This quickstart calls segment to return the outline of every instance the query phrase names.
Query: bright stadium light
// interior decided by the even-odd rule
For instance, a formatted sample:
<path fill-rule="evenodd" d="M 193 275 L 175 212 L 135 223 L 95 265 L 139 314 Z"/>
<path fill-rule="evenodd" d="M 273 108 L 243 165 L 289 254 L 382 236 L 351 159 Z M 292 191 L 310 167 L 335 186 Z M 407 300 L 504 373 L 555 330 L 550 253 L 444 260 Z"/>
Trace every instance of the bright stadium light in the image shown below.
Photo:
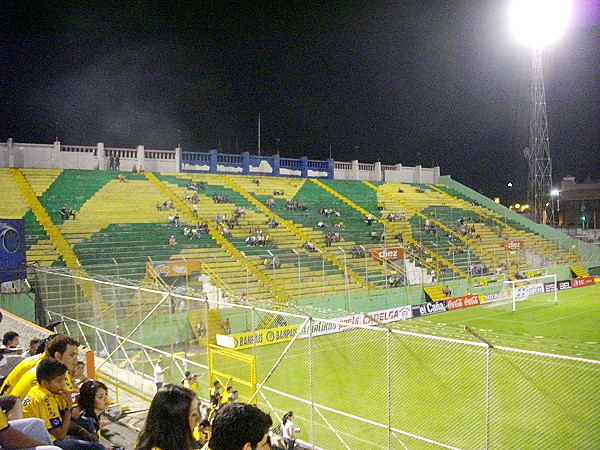
<path fill-rule="evenodd" d="M 558 39 L 566 27 L 569 20 L 571 7 L 571 0 L 513 0 L 511 7 L 511 19 L 513 30 L 520 41 L 534 48 L 542 48 L 546 45 Z"/>
<path fill-rule="evenodd" d="M 532 206 L 530 213 L 534 222 L 554 222 L 553 212 L 548 219 L 546 209 L 549 193 L 552 188 L 552 165 L 549 145 L 545 90 L 543 78 L 542 57 L 544 46 L 557 39 L 568 24 L 571 6 L 571 0 L 513 0 L 510 6 L 510 11 L 513 30 L 520 40 L 530 46 L 532 54 L 531 102 L 530 131 L 529 145 L 524 151 L 524 156 L 528 161 L 529 167 L 527 200 Z"/>

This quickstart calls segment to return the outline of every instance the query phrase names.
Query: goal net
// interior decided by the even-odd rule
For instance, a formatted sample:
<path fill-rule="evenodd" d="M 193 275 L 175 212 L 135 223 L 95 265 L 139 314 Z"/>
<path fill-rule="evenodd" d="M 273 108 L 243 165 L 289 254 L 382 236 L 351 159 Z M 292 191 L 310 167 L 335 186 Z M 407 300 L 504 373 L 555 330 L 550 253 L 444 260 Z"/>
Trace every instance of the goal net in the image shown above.
<path fill-rule="evenodd" d="M 512 303 L 512 310 L 516 311 L 518 303 L 531 299 L 540 304 L 553 302 L 554 304 L 558 304 L 558 291 L 556 275 L 547 275 L 543 276 L 516 280 L 507 280 L 504 282 L 509 294 L 509 298 Z"/>
<path fill-rule="evenodd" d="M 256 403 L 256 399 L 254 395 L 256 391 L 257 378 L 256 371 L 256 360 L 254 356 L 243 353 L 239 351 L 228 349 L 211 343 L 208 347 L 208 361 L 210 388 L 215 380 L 219 380 L 223 386 L 223 392 L 225 392 L 227 381 L 232 386 L 232 390 L 238 391 L 239 401 L 247 403 L 253 398 L 252 403 Z"/>

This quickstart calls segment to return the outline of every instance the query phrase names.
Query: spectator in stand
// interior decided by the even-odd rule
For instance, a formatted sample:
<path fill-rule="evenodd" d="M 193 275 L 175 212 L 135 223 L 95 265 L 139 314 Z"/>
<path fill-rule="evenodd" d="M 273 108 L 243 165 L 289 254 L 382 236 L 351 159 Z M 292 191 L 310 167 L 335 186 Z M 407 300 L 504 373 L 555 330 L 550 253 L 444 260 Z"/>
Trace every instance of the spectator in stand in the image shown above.
<path fill-rule="evenodd" d="M 445 285 L 442 289 L 443 294 L 447 297 L 449 297 L 453 294 L 451 294 L 451 290 L 448 285 Z"/>
<path fill-rule="evenodd" d="M 143 173 L 144 175 L 145 171 L 142 165 L 140 165 L 138 172 L 138 174 L 142 175 Z"/>
<path fill-rule="evenodd" d="M 21 355 L 21 357 L 26 358 L 36 354 L 38 346 L 40 339 L 36 338 L 34 338 L 30 340 L 30 341 L 28 349 L 24 351 Z"/>
<path fill-rule="evenodd" d="M 203 419 L 200 423 L 197 438 L 198 443 L 202 446 L 206 445 L 209 441 L 211 432 L 211 427 L 210 423 L 207 419 Z"/>
<path fill-rule="evenodd" d="M 19 347 L 19 336 L 17 332 L 13 331 L 9 331 L 5 333 L 4 333 L 2 342 L 4 347 L 7 348 L 15 348 Z"/>
<path fill-rule="evenodd" d="M 223 329 L 224 334 L 228 335 L 231 334 L 231 324 L 229 318 L 227 318 L 223 323 L 222 327 Z"/>
<path fill-rule="evenodd" d="M 42 420 L 36 418 L 26 419 L 8 420 L 4 412 L 0 410 L 0 448 L 13 449 L 57 450 L 61 448 L 51 445 L 52 440 Z"/>
<path fill-rule="evenodd" d="M 39 363 L 48 357 L 52 357 L 64 365 L 69 369 L 75 369 L 77 360 L 79 343 L 70 337 L 62 335 L 54 337 L 47 345 L 46 350 L 27 371 L 21 375 L 10 391 L 10 394 L 15 395 L 22 399 L 26 396 L 30 389 L 36 384 L 37 374 L 36 370 Z M 66 375 L 66 389 L 70 392 L 74 392 L 73 383 L 70 374 Z"/>
<path fill-rule="evenodd" d="M 132 167 L 132 174 L 137 175 L 138 172 L 137 167 L 135 164 Z"/>
<path fill-rule="evenodd" d="M 115 158 L 115 164 L 114 166 L 115 170 L 120 170 L 120 157 L 117 155 Z"/>
<path fill-rule="evenodd" d="M 292 410 L 283 415 L 282 423 L 282 427 L 283 437 L 286 444 L 286 450 L 294 450 L 296 438 L 296 432 L 300 430 L 295 427 L 293 420 L 296 419 Z"/>
<path fill-rule="evenodd" d="M 93 435 L 98 436 L 99 430 L 107 424 L 100 421 L 99 417 L 103 411 L 107 410 L 109 406 L 108 389 L 104 383 L 98 381 L 88 380 L 81 385 L 78 403 L 82 413 L 79 419 L 76 419 L 75 422 L 87 429 Z"/>
<path fill-rule="evenodd" d="M 150 405 L 147 417 L 134 450 L 192 450 L 198 448 L 194 435 L 194 431 L 200 424 L 200 401 L 193 391 L 182 386 L 172 384 L 168 384 L 157 391 Z"/>
<path fill-rule="evenodd" d="M 263 412 L 255 406 L 241 403 L 232 403 L 224 406 L 216 413 L 212 426 L 212 435 L 210 439 L 209 446 L 210 450 L 266 450 L 270 448 L 269 442 L 269 431 L 272 424 L 272 420 L 269 415 Z"/>
<path fill-rule="evenodd" d="M 155 366 L 154 367 L 154 379 L 157 389 L 159 389 L 163 386 L 164 380 L 164 372 L 170 367 L 168 366 L 162 369 L 162 359 L 163 358 L 159 357 Z"/>
<path fill-rule="evenodd" d="M 177 241 L 175 237 L 173 235 L 169 238 L 168 243 L 169 246 L 173 246 L 177 245 Z"/>
<path fill-rule="evenodd" d="M 114 170 L 114 159 L 112 155 L 110 155 L 109 160 L 109 165 L 108 169 L 110 170 Z"/>
<path fill-rule="evenodd" d="M 64 220 L 68 220 L 69 219 L 69 215 L 66 204 L 65 206 L 64 204 L 60 211 L 61 218 Z"/>
<path fill-rule="evenodd" d="M 118 177 L 118 181 L 121 182 L 128 182 L 128 181 L 125 174 L 119 174 Z"/>
<path fill-rule="evenodd" d="M 81 440 L 66 435 L 70 427 L 72 411 L 72 398 L 71 393 L 65 390 L 65 376 L 67 372 L 67 366 L 52 358 L 45 358 L 36 368 L 37 380 L 38 384 L 31 388 L 23 400 L 23 413 L 25 418 L 37 418 L 43 420 L 56 446 L 68 450 L 105 450 L 104 446 L 97 442 Z"/>

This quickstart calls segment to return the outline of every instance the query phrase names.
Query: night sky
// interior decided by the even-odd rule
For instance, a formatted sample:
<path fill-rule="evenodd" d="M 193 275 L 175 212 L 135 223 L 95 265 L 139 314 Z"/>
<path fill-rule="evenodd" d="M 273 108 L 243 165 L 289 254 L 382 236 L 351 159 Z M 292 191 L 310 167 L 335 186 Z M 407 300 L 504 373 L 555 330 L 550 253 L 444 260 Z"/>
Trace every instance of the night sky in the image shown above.
<path fill-rule="evenodd" d="M 185 150 L 207 151 L 214 148 L 227 153 L 257 152 L 257 116 L 262 115 L 262 154 L 327 159 L 331 151 L 335 160 L 431 166 L 488 196 L 523 198 L 526 192 L 527 164 L 522 154 L 529 137 L 531 51 L 516 41 L 508 24 L 508 2 L 503 0 L 323 1 L 189 1 L 33 1 L 2 1 L 0 40 L 0 140 L 12 137 L 18 142 L 51 143 L 57 135 L 64 144 L 95 145 L 98 141 L 112 147 L 175 148 L 179 140 Z M 600 179 L 600 5 L 596 0 L 576 0 L 570 27 L 558 42 L 545 50 L 544 65 L 551 151 L 555 181 L 570 174 L 580 181 Z M 512 196 L 506 183 L 514 183 Z"/>

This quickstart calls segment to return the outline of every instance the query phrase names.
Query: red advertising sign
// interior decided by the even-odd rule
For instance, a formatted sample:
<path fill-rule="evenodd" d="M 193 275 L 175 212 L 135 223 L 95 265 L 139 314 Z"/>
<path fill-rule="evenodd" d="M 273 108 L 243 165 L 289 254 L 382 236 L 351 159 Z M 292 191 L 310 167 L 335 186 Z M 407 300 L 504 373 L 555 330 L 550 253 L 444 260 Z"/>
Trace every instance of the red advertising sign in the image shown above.
<path fill-rule="evenodd" d="M 393 260 L 404 259 L 404 252 L 403 248 L 399 247 L 391 247 L 389 248 L 376 250 L 372 250 L 371 254 L 373 259 L 378 260 L 382 260 L 386 259 L 389 260 Z"/>
<path fill-rule="evenodd" d="M 472 294 L 474 295 L 469 295 L 448 300 L 446 300 L 449 311 L 450 310 L 467 307 L 481 304 L 480 303 L 478 294 Z"/>
<path fill-rule="evenodd" d="M 524 241 L 511 240 L 509 241 L 505 241 L 504 244 L 505 250 L 516 250 L 523 249 L 524 247 Z"/>
<path fill-rule="evenodd" d="M 594 284 L 594 277 L 584 277 L 580 278 L 575 278 L 571 280 L 571 286 L 574 288 L 592 285 Z"/>

